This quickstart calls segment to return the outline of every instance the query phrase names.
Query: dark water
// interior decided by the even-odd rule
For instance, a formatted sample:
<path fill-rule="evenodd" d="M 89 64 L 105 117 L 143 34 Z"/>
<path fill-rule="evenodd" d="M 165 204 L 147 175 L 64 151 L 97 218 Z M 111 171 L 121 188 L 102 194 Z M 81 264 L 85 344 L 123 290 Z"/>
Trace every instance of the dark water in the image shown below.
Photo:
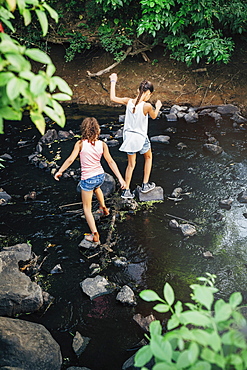
<path fill-rule="evenodd" d="M 120 286 L 128 284 L 137 295 L 144 288 L 154 289 L 161 294 L 164 283 L 168 281 L 174 287 L 177 299 L 189 301 L 190 293 L 189 284 L 194 283 L 196 278 L 208 272 L 217 274 L 218 297 L 226 299 L 234 291 L 242 292 L 245 304 L 247 300 L 247 232 L 246 205 L 238 202 L 237 195 L 246 188 L 247 165 L 246 152 L 246 131 L 234 130 L 230 119 L 225 119 L 218 128 L 212 120 L 204 119 L 196 124 L 189 125 L 182 121 L 172 124 L 160 119 L 149 123 L 149 136 L 167 134 L 171 137 L 169 145 L 156 143 L 152 144 L 153 154 L 153 166 L 151 180 L 164 189 L 165 201 L 145 210 L 130 215 L 121 223 L 117 224 L 118 241 L 111 256 L 125 256 L 130 262 L 126 268 L 116 268 L 108 260 L 101 274 Z M 42 260 L 46 254 L 45 247 L 49 252 L 39 278 L 41 286 L 55 298 L 54 304 L 44 313 L 25 315 L 20 318 L 41 323 L 48 329 L 61 346 L 65 369 L 68 365 L 86 366 L 93 370 L 120 370 L 123 362 L 134 353 L 131 349 L 143 338 L 143 332 L 132 318 L 137 312 L 145 316 L 152 312 L 152 305 L 139 300 L 136 308 L 124 306 L 115 301 L 116 293 L 99 297 L 92 301 L 81 291 L 79 283 L 90 274 L 89 265 L 100 260 L 96 257 L 89 260 L 81 254 L 78 245 L 85 232 L 89 232 L 86 223 L 79 215 L 67 213 L 58 206 L 81 201 L 76 190 L 76 183 L 72 180 L 65 180 L 57 183 L 48 172 L 28 164 L 27 156 L 31 154 L 40 136 L 38 132 L 27 124 L 18 129 L 17 123 L 15 128 L 6 124 L 5 134 L 1 138 L 1 154 L 7 152 L 13 156 L 14 163 L 6 163 L 6 168 L 0 171 L 1 187 L 13 197 L 12 204 L 0 207 L 0 234 L 9 237 L 9 244 L 30 241 L 34 251 Z M 79 124 L 86 115 L 95 115 L 99 120 L 103 133 L 112 133 L 119 128 L 118 115 L 124 113 L 123 108 L 83 107 L 67 109 L 68 120 L 65 130 L 78 131 Z M 167 223 L 173 218 L 166 214 L 173 215 L 194 222 L 197 226 L 197 235 L 188 239 L 170 229 Z M 217 138 L 225 152 L 214 158 L 201 149 L 206 140 L 205 132 L 209 132 Z M 71 345 L 76 331 L 92 339 L 79 360 L 73 353 Z M 61 149 L 63 159 L 68 155 L 75 141 L 71 140 L 46 148 L 47 155 L 52 157 Z M 123 174 L 126 166 L 126 156 L 115 147 L 109 149 Z M 131 189 L 141 183 L 143 158 L 138 156 Z M 177 186 L 184 188 L 183 200 L 175 203 L 167 198 Z M 231 210 L 220 209 L 218 200 L 233 198 Z M 23 196 L 33 189 L 37 192 L 37 201 L 24 202 Z M 49 271 L 58 263 L 63 267 L 63 274 L 50 275 Z M 98 225 L 103 241 L 107 234 L 107 220 Z M 215 258 L 206 259 L 202 256 L 204 251 L 210 251 Z M 188 147 L 180 151 L 176 145 L 182 141 Z M 166 133 L 168 127 L 177 128 L 177 133 Z M 24 148 L 17 144 L 21 140 L 29 140 Z M 215 213 L 220 213 L 223 217 L 221 221 L 216 220 Z M 73 229 L 75 236 L 70 238 L 66 232 Z M 6 240 L 1 236 L 2 244 L 6 245 Z M 106 165 L 105 170 L 111 173 Z M 78 167 L 78 161 L 73 167 Z"/>

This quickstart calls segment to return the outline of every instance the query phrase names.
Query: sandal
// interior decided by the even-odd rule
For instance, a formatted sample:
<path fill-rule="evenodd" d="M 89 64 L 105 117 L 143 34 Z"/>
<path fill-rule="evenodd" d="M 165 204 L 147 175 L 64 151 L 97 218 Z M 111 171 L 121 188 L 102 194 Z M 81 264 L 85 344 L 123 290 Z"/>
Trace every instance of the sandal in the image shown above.
<path fill-rule="evenodd" d="M 99 237 L 99 233 L 97 232 L 95 232 L 90 234 L 88 233 L 84 234 L 85 236 L 85 240 L 93 243 L 100 243 Z"/>
<path fill-rule="evenodd" d="M 101 216 L 108 216 L 110 213 L 110 209 L 106 207 L 99 207 L 99 208 L 95 213 L 100 215 Z"/>

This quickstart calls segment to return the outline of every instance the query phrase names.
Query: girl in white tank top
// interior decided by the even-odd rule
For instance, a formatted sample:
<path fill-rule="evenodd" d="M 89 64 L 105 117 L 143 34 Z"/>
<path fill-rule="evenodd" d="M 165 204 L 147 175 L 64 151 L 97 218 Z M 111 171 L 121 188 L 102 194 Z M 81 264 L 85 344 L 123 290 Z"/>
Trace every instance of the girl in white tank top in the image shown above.
<path fill-rule="evenodd" d="M 149 182 L 152 165 L 152 157 L 151 146 L 147 135 L 148 129 L 148 116 L 155 120 L 162 105 L 161 101 L 157 100 L 154 110 L 150 103 L 147 103 L 153 91 L 153 85 L 149 81 L 143 80 L 139 87 L 139 94 L 133 99 L 125 97 L 123 98 L 116 97 L 115 86 L 118 78 L 116 73 L 112 73 L 110 76 L 111 87 L 110 94 L 110 98 L 113 102 L 126 105 L 126 109 L 123 133 L 123 143 L 119 150 L 126 152 L 128 156 L 128 163 L 125 174 L 126 187 L 121 196 L 126 199 L 130 198 L 134 198 L 134 194 L 130 190 L 130 184 L 133 172 L 136 162 L 136 153 L 138 152 L 144 155 L 144 173 L 141 192 L 146 193 L 155 188 L 155 184 Z"/>

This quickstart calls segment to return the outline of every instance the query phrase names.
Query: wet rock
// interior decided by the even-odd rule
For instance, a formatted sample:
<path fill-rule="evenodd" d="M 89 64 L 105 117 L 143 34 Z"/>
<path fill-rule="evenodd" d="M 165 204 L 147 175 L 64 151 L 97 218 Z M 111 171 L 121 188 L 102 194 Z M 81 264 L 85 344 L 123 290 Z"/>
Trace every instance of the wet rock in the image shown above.
<path fill-rule="evenodd" d="M 219 206 L 222 208 L 229 210 L 231 209 L 231 205 L 233 201 L 233 200 L 229 198 L 229 199 L 220 200 L 219 202 Z"/>
<path fill-rule="evenodd" d="M 30 248 L 26 243 L 11 247 L 9 251 L 6 246 L 4 251 L 0 252 L 0 287 L 1 285 L 0 294 L 0 315 L 9 316 L 13 316 L 20 313 L 25 313 L 37 311 L 43 304 L 43 298 L 40 286 L 30 280 L 30 278 L 19 270 L 18 262 L 22 260 L 30 260 Z"/>
<path fill-rule="evenodd" d="M 238 124 L 246 123 L 247 122 L 247 118 L 246 118 L 242 116 L 238 113 L 234 113 L 234 114 L 230 119 L 237 123 Z"/>
<path fill-rule="evenodd" d="M 100 140 L 105 140 L 103 141 L 109 140 L 113 137 L 109 134 L 100 134 L 99 137 Z"/>
<path fill-rule="evenodd" d="M 125 115 L 119 115 L 119 123 L 123 123 L 125 119 Z"/>
<path fill-rule="evenodd" d="M 38 143 L 36 146 L 36 153 L 41 154 L 43 150 L 43 147 L 41 143 Z"/>
<path fill-rule="evenodd" d="M 180 119 L 184 118 L 184 117 L 186 113 L 184 112 L 178 112 L 177 114 L 177 118 Z"/>
<path fill-rule="evenodd" d="M 203 256 L 206 258 L 213 258 L 213 256 L 211 252 L 209 251 L 207 251 L 203 253 Z"/>
<path fill-rule="evenodd" d="M 120 257 L 116 256 L 115 255 L 112 259 L 113 264 L 117 267 L 125 267 L 129 264 L 128 263 L 126 258 L 122 256 Z"/>
<path fill-rule="evenodd" d="M 101 189 L 105 197 L 109 196 L 109 195 L 114 193 L 116 189 L 116 182 L 113 176 L 107 173 L 105 173 L 105 179 L 103 185 L 102 183 Z"/>
<path fill-rule="evenodd" d="M 117 130 L 115 134 L 114 133 L 114 138 L 123 138 L 123 128 L 122 128 L 118 130 Z"/>
<path fill-rule="evenodd" d="M 5 247 L 3 247 L 2 252 L 4 252 L 8 253 L 9 257 L 11 255 L 15 257 L 18 262 L 23 261 L 27 261 L 31 260 L 32 256 L 32 252 L 31 247 L 29 244 L 25 243 L 21 243 L 13 246 Z M 1 252 L 0 255 L 1 257 Z"/>
<path fill-rule="evenodd" d="M 184 116 L 185 121 L 188 123 L 194 123 L 198 122 L 198 117 L 199 119 L 198 113 L 197 113 L 194 111 L 189 111 L 189 113 L 186 113 Z"/>
<path fill-rule="evenodd" d="M 54 267 L 50 272 L 52 274 L 58 274 L 63 273 L 63 272 L 62 268 L 60 264 L 58 264 L 55 266 Z"/>
<path fill-rule="evenodd" d="M 148 333 L 149 331 L 149 326 L 151 322 L 156 320 L 156 319 L 153 314 L 151 314 L 148 316 L 144 317 L 140 314 L 137 314 L 133 316 L 133 320 L 146 332 Z"/>
<path fill-rule="evenodd" d="M 91 339 L 88 337 L 83 337 L 77 330 L 75 337 L 73 338 L 72 347 L 75 353 L 78 357 L 84 352 Z"/>
<path fill-rule="evenodd" d="M 165 132 L 170 133 L 176 134 L 175 133 L 177 132 L 177 128 L 175 127 L 169 127 L 165 129 Z"/>
<path fill-rule="evenodd" d="M 182 150 L 187 148 L 187 145 L 181 142 L 177 144 L 177 149 Z"/>
<path fill-rule="evenodd" d="M 170 114 L 165 114 L 165 119 L 166 117 L 167 122 L 174 122 L 178 120 L 177 115 L 174 113 L 168 113 Z"/>
<path fill-rule="evenodd" d="M 119 141 L 114 139 L 110 140 L 109 140 L 105 143 L 110 147 L 114 147 L 119 145 Z"/>
<path fill-rule="evenodd" d="M 210 136 L 207 141 L 208 141 L 208 143 L 216 145 L 220 144 L 219 143 L 215 137 L 211 136 Z"/>
<path fill-rule="evenodd" d="M 139 207 L 138 203 L 133 199 L 124 199 L 121 198 L 120 202 L 119 200 L 119 206 L 121 210 L 126 211 L 130 210 L 133 211 L 137 210 Z"/>
<path fill-rule="evenodd" d="M 213 111 L 209 108 L 205 108 L 207 109 L 204 109 L 199 112 L 199 116 L 205 116 L 211 113 Z"/>
<path fill-rule="evenodd" d="M 116 300 L 120 301 L 120 302 L 125 304 L 125 303 L 129 305 L 134 306 L 137 304 L 136 301 L 135 295 L 133 291 L 129 286 L 125 285 L 124 285 L 119 292 L 116 297 Z"/>
<path fill-rule="evenodd" d="M 181 230 L 184 237 L 189 237 L 194 236 L 197 232 L 195 226 L 194 226 L 190 224 L 181 224 L 180 226 L 180 230 Z"/>
<path fill-rule="evenodd" d="M 247 213 L 243 213 L 243 215 L 246 219 L 247 217 Z"/>
<path fill-rule="evenodd" d="M 112 283 L 110 284 L 107 279 L 99 275 L 95 276 L 97 277 L 91 278 L 87 278 L 80 283 L 80 286 L 83 292 L 89 296 L 91 300 L 101 295 L 110 293 L 115 289 L 115 285 Z"/>
<path fill-rule="evenodd" d="M 217 212 L 214 214 L 214 217 L 215 221 L 222 221 L 223 217 L 223 215 L 221 213 Z"/>
<path fill-rule="evenodd" d="M 60 348 L 46 328 L 42 325 L 22 320 L 3 317 L 1 317 L 0 324 L 0 367 L 6 369 L 19 369 L 26 370 L 30 369 L 45 370 L 49 369 L 56 370 L 61 370 L 62 358 Z"/>
<path fill-rule="evenodd" d="M 58 139 L 58 135 L 56 130 L 54 129 L 49 129 L 41 138 L 39 141 L 41 144 L 50 144 L 54 142 L 54 141 Z"/>
<path fill-rule="evenodd" d="M 31 200 L 35 200 L 37 196 L 37 193 L 34 191 L 29 192 L 28 194 L 24 195 L 24 201 Z"/>
<path fill-rule="evenodd" d="M 72 130 L 67 131 L 59 130 L 57 135 L 59 140 L 65 140 L 72 139 L 75 135 Z"/>
<path fill-rule="evenodd" d="M 90 276 L 91 275 L 93 275 L 100 272 L 101 270 L 101 268 L 99 264 L 93 263 L 89 266 L 89 268 L 91 272 Z"/>
<path fill-rule="evenodd" d="M 171 195 L 171 197 L 176 198 L 178 198 L 181 194 L 183 190 L 181 187 L 178 187 L 174 189 Z"/>
<path fill-rule="evenodd" d="M 0 159 L 4 160 L 5 161 L 12 162 L 13 160 L 12 156 L 6 153 L 1 155 L 0 154 Z"/>
<path fill-rule="evenodd" d="M 170 220 L 169 223 L 169 227 L 173 229 L 179 229 L 180 227 L 178 222 L 174 219 L 172 220 Z"/>
<path fill-rule="evenodd" d="M 78 246 L 79 248 L 92 249 L 98 247 L 98 245 L 101 243 L 97 242 L 91 242 L 86 240 L 84 236 L 84 239 L 82 240 Z"/>
<path fill-rule="evenodd" d="M 137 197 L 140 202 L 153 201 L 164 200 L 164 192 L 162 187 L 158 186 L 157 186 L 152 190 L 147 193 L 142 193 L 141 191 L 141 187 L 139 186 L 138 185 L 135 192 Z"/>
<path fill-rule="evenodd" d="M 212 112 L 208 114 L 208 116 L 214 119 L 215 123 L 219 123 L 223 120 L 221 115 L 219 113 L 215 112 Z"/>
<path fill-rule="evenodd" d="M 186 112 L 188 109 L 188 107 L 186 106 L 173 105 L 170 110 L 170 113 L 174 113 L 177 114 L 179 112 Z"/>
<path fill-rule="evenodd" d="M 245 190 L 239 194 L 237 199 L 239 199 L 237 200 L 241 203 L 247 203 L 247 191 Z"/>
<path fill-rule="evenodd" d="M 45 161 L 47 160 L 40 160 L 38 166 L 40 169 L 46 169 L 48 166 L 47 162 Z"/>
<path fill-rule="evenodd" d="M 7 192 L 2 189 L 0 189 L 0 206 L 4 206 L 8 204 L 11 200 L 12 198 Z"/>
<path fill-rule="evenodd" d="M 222 153 L 223 152 L 223 148 L 219 146 L 214 144 L 207 143 L 203 145 L 203 149 L 210 153 L 214 155 L 218 155 Z"/>
<path fill-rule="evenodd" d="M 161 135 L 157 135 L 159 136 L 154 136 L 150 138 L 150 141 L 153 142 L 157 142 L 167 144 L 169 144 L 170 137 L 169 136 Z"/>
<path fill-rule="evenodd" d="M 47 306 L 54 302 L 55 298 L 47 292 L 43 291 L 42 290 L 43 301 L 43 305 L 46 306 Z"/>
<path fill-rule="evenodd" d="M 237 112 L 239 112 L 239 108 L 238 107 L 231 104 L 228 104 L 224 105 L 220 105 L 216 108 L 216 112 L 220 113 L 222 115 L 231 115 Z"/>

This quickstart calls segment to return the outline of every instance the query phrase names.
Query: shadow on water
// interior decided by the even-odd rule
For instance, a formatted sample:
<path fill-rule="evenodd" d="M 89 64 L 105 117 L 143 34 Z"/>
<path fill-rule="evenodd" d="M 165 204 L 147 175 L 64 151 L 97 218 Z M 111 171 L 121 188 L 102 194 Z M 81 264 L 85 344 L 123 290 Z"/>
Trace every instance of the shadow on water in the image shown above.
<path fill-rule="evenodd" d="M 187 124 L 183 121 L 170 123 L 160 119 L 149 123 L 149 136 L 167 134 L 171 137 L 170 144 L 153 143 L 153 166 L 151 180 L 164 189 L 166 200 L 136 214 L 128 214 L 125 220 L 117 225 L 118 241 L 112 255 L 125 256 L 130 263 L 124 268 L 118 268 L 107 262 L 101 274 L 119 286 L 128 284 L 137 295 L 144 288 L 151 288 L 162 294 L 163 284 L 167 281 L 174 287 L 177 299 L 189 300 L 190 295 L 189 284 L 195 282 L 195 278 L 208 272 L 217 274 L 218 297 L 226 298 L 234 291 L 242 292 L 245 303 L 247 299 L 246 285 L 247 281 L 247 234 L 246 205 L 238 202 L 237 196 L 246 187 L 247 165 L 245 141 L 247 132 L 234 130 L 230 120 L 226 120 L 218 127 L 209 119 L 205 119 L 196 124 Z M 76 189 L 76 183 L 71 179 L 55 182 L 50 173 L 28 164 L 27 158 L 32 152 L 40 136 L 36 130 L 25 124 L 20 128 L 7 125 L 2 139 L 1 154 L 8 152 L 14 159 L 0 172 L 2 188 L 13 197 L 13 203 L 0 208 L 0 234 L 8 237 L 11 243 L 30 241 L 34 251 L 42 260 L 48 251 L 39 280 L 43 288 L 55 297 L 55 302 L 46 312 L 23 316 L 22 319 L 38 322 L 46 326 L 61 346 L 63 357 L 71 359 L 67 364 L 88 367 L 93 370 L 114 370 L 121 369 L 123 362 L 134 353 L 127 350 L 143 339 L 143 332 L 132 319 L 134 314 L 140 313 L 144 316 L 151 314 L 152 305 L 139 300 L 136 307 L 123 306 L 115 300 L 116 293 L 99 297 L 91 301 L 80 289 L 79 283 L 90 274 L 89 266 L 93 262 L 97 262 L 97 258 L 88 261 L 78 248 L 84 232 L 89 232 L 86 223 L 79 215 L 67 213 L 58 206 L 81 201 Z M 81 120 L 88 115 L 95 115 L 99 120 L 103 133 L 112 133 L 119 128 L 118 115 L 124 113 L 123 108 L 83 107 L 67 109 L 68 122 L 65 129 L 78 133 Z M 172 231 L 168 225 L 172 215 L 196 223 L 197 235 L 185 240 L 180 232 Z M 205 153 L 202 148 L 206 140 L 206 131 L 216 137 L 225 152 L 214 158 Z M 76 330 L 91 340 L 86 350 L 78 360 L 70 347 Z M 60 149 L 63 159 L 69 154 L 74 144 L 72 139 L 47 148 L 47 155 L 54 156 Z M 118 147 L 111 147 L 110 151 L 123 174 L 126 166 L 125 154 L 118 151 Z M 143 158 L 138 156 L 132 183 L 132 188 L 141 183 Z M 176 202 L 167 199 L 175 187 L 183 187 L 182 201 Z M 218 200 L 232 198 L 233 202 L 230 210 L 220 209 Z M 37 200 L 24 202 L 23 196 L 34 189 L 37 193 Z M 63 274 L 50 275 L 50 270 L 60 262 Z M 103 240 L 106 236 L 105 223 L 99 225 Z M 204 251 L 210 251 L 214 257 L 208 260 L 203 257 Z M 177 128 L 176 133 L 166 133 L 169 127 Z M 177 146 L 181 141 L 187 146 L 180 151 Z M 20 140 L 27 141 L 26 145 L 17 145 Z M 223 219 L 218 222 L 216 216 L 219 212 Z M 79 162 L 72 165 L 78 168 Z M 105 166 L 106 173 L 111 171 Z"/>

